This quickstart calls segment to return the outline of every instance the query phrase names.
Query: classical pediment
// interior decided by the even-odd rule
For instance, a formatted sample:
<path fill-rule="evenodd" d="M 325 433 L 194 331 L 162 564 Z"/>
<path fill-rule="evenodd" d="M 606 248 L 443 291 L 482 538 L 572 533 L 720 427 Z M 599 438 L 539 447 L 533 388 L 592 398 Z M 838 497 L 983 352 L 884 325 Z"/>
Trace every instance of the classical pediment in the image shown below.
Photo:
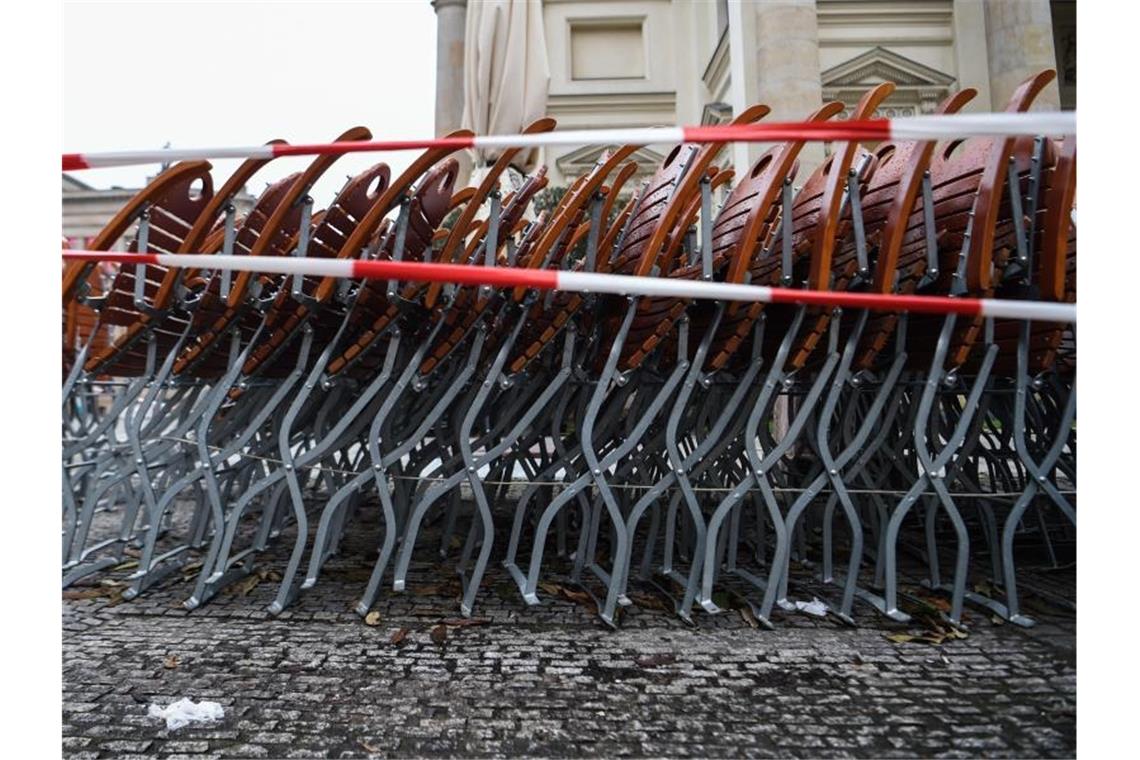
<path fill-rule="evenodd" d="M 877 46 L 822 73 L 821 77 L 823 88 L 862 86 L 868 87 L 887 81 L 893 82 L 901 87 L 950 87 L 956 78 L 882 47 Z"/>
<path fill-rule="evenodd" d="M 884 82 L 893 82 L 897 87 L 896 91 L 878 111 L 879 116 L 898 116 L 919 113 L 930 113 L 956 82 L 954 77 L 882 47 L 877 46 L 851 59 L 827 70 L 821 76 L 824 100 L 838 100 L 849 106 L 848 111 L 869 88 Z"/>
<path fill-rule="evenodd" d="M 602 159 L 604 154 L 616 150 L 618 146 L 587 146 L 570 152 L 559 157 L 555 162 L 564 177 L 573 178 L 580 176 L 588 172 Z M 650 148 L 644 146 L 637 149 L 629 158 L 637 163 L 637 175 L 652 174 L 662 163 L 664 155 Z"/>

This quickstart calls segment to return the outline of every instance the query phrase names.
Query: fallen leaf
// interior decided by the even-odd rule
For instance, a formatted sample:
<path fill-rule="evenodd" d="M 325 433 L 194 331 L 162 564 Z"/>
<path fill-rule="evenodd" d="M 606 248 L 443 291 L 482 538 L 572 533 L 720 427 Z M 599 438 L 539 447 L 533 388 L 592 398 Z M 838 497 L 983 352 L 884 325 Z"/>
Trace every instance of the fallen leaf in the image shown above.
<path fill-rule="evenodd" d="M 901 644 L 915 641 L 919 637 L 905 633 L 897 633 L 893 634 L 885 635 L 885 638 L 893 643 Z"/>
<path fill-rule="evenodd" d="M 116 586 L 105 586 L 63 589 L 62 598 L 66 600 L 86 600 L 104 598 L 108 600 L 108 606 L 115 606 L 123 601 L 122 595 L 124 588 L 121 584 Z"/>
<path fill-rule="evenodd" d="M 999 594 L 998 590 L 988 581 L 983 581 L 975 585 L 973 589 L 975 593 L 992 598 L 996 598 Z"/>
<path fill-rule="evenodd" d="M 662 665 L 671 664 L 675 662 L 676 658 L 673 654 L 667 653 L 657 653 L 640 657 L 635 660 L 636 664 L 640 667 L 649 669 Z"/>
<path fill-rule="evenodd" d="M 365 624 L 369 626 L 378 626 L 381 622 L 381 614 L 377 611 L 372 611 L 367 614 L 364 619 Z"/>
<path fill-rule="evenodd" d="M 447 639 L 447 626 L 443 624 L 439 624 L 432 628 L 430 633 L 430 637 L 433 642 L 438 645 L 443 645 Z"/>
<path fill-rule="evenodd" d="M 594 601 L 590 594 L 584 591 L 572 589 L 562 585 L 551 582 L 542 582 L 538 585 L 549 594 L 564 598 L 586 607 L 592 610 L 597 610 Z"/>
<path fill-rule="evenodd" d="M 425 584 L 427 585 L 418 586 L 411 589 L 413 595 L 422 597 L 429 596 L 445 596 L 449 597 L 457 595 L 458 589 L 457 584 Z"/>
<path fill-rule="evenodd" d="M 114 567 L 113 570 L 118 571 L 123 571 L 135 568 L 139 566 L 138 560 L 130 560 L 122 563 Z"/>
<path fill-rule="evenodd" d="M 241 596 L 246 596 L 255 588 L 259 585 L 262 579 L 259 575 L 253 574 L 244 579 L 236 588 L 236 592 Z"/>
<path fill-rule="evenodd" d="M 939 597 L 932 597 L 924 600 L 942 612 L 949 612 L 951 608 L 951 602 L 947 599 Z"/>
<path fill-rule="evenodd" d="M 164 668 L 168 669 L 172 669 L 177 668 L 180 663 L 179 658 L 175 655 L 168 655 L 163 662 Z"/>
<path fill-rule="evenodd" d="M 63 599 L 70 600 L 83 600 L 95 598 L 104 597 L 108 595 L 106 589 L 96 588 L 86 588 L 80 589 L 71 588 L 63 590 L 62 595 Z"/>
<path fill-rule="evenodd" d="M 360 741 L 360 746 L 366 751 L 371 754 L 383 754 L 383 750 L 379 747 L 370 744 L 364 741 Z"/>
<path fill-rule="evenodd" d="M 663 600 L 656 596 L 649 594 L 630 594 L 629 597 L 634 604 L 641 608 L 668 612 L 672 610 Z"/>
<path fill-rule="evenodd" d="M 403 627 L 397 630 L 392 636 L 390 640 L 390 644 L 398 646 L 402 644 L 409 633 L 409 628 Z"/>
<path fill-rule="evenodd" d="M 755 629 L 759 628 L 759 622 L 749 606 L 740 607 L 739 614 L 743 621 L 750 627 Z"/>

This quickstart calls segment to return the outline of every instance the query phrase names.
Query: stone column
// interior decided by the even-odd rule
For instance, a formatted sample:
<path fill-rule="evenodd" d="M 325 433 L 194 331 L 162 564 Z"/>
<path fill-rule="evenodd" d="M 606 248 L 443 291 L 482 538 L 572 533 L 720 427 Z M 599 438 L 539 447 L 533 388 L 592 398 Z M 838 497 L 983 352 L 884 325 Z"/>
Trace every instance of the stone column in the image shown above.
<path fill-rule="evenodd" d="M 977 96 L 965 107 L 965 111 L 988 112 L 993 108 L 990 88 L 988 58 L 985 30 L 985 11 L 982 0 L 953 0 L 953 29 L 958 88 L 972 87 L 978 92 Z"/>
<path fill-rule="evenodd" d="M 822 104 L 822 93 L 817 10 L 815 0 L 765 0 L 753 4 L 755 29 L 755 56 L 748 62 L 755 72 L 756 102 L 767 104 L 772 109 L 765 121 L 800 121 Z M 798 187 L 824 158 L 822 143 L 808 142 L 800 152 L 800 169 L 794 182 Z M 788 398 L 782 395 L 773 403 L 774 437 L 779 442 L 787 433 L 790 421 Z M 768 146 L 755 146 L 753 158 L 760 156 L 759 150 Z"/>
<path fill-rule="evenodd" d="M 460 127 L 464 104 L 464 61 L 467 0 L 431 0 L 437 16 L 437 46 L 435 112 L 435 134 L 440 136 Z"/>
<path fill-rule="evenodd" d="M 464 71 L 467 0 L 430 0 L 437 16 L 437 45 L 435 111 L 434 129 L 436 136 L 441 136 L 460 128 L 464 107 Z M 464 187 L 471 173 L 472 159 L 466 150 L 453 155 L 459 160 L 459 174 L 456 187 Z"/>
<path fill-rule="evenodd" d="M 1001 0 L 984 3 L 990 87 L 993 110 L 1003 109 L 1009 97 L 1020 82 L 1044 68 L 1056 68 L 1056 62 L 1050 5 L 1048 0 Z M 1051 82 L 1036 99 L 1033 110 L 1058 110 L 1060 101 L 1056 82 Z"/>
<path fill-rule="evenodd" d="M 755 9 L 755 56 L 750 63 L 756 78 L 756 100 L 770 106 L 772 110 L 765 121 L 801 120 L 822 104 L 819 49 L 818 20 L 815 0 L 767 0 L 750 5 Z M 817 143 L 808 143 L 801 154 L 801 180 L 823 157 L 823 147 Z"/>

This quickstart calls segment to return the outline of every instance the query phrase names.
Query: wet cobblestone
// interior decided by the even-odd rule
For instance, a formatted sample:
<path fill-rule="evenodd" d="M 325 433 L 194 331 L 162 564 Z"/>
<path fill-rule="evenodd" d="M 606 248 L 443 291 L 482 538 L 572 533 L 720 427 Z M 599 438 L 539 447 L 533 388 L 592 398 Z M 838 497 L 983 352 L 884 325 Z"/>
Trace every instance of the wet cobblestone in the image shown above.
<path fill-rule="evenodd" d="M 1028 631 L 994 622 L 975 607 L 968 613 L 969 637 L 936 645 L 893 642 L 886 637 L 908 627 L 886 622 L 867 606 L 858 606 L 855 629 L 829 619 L 779 611 L 772 631 L 753 628 L 741 613 L 695 614 L 693 627 L 676 618 L 651 590 L 639 590 L 615 632 L 599 622 L 588 604 L 544 594 L 542 607 L 526 607 L 501 569 L 489 573 L 471 625 L 458 625 L 458 588 L 447 566 L 413 566 L 407 594 L 388 593 L 377 606 L 380 622 L 371 627 L 351 610 L 371 568 L 357 552 L 333 559 L 318 584 L 278 617 L 266 612 L 277 586 L 269 578 L 243 594 L 232 589 L 193 613 L 180 607 L 191 584 L 176 575 L 134 601 L 117 603 L 115 587 L 91 578 L 63 594 L 63 753 L 67 758 L 176 757 L 563 756 L 820 757 L 1067 757 L 1075 754 L 1075 621 L 1039 607 L 1040 625 Z M 149 703 L 165 704 L 184 696 L 221 702 L 226 714 L 221 722 L 167 731 L 161 721 L 146 717 Z M 797 585 L 805 596 L 827 593 L 802 570 Z M 443 622 L 447 638 L 436 642 L 430 633 Z M 408 629 L 401 644 L 391 643 L 399 630 Z"/>

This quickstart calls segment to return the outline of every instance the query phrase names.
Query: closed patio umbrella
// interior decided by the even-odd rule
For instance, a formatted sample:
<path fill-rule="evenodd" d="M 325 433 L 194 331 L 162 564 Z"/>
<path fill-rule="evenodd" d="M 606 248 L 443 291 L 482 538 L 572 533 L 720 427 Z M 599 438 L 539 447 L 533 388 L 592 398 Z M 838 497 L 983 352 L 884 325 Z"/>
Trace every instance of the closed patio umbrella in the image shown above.
<path fill-rule="evenodd" d="M 464 84 L 465 105 L 461 125 L 477 134 L 517 133 L 528 124 L 545 115 L 548 88 L 550 76 L 547 56 L 541 3 L 524 0 L 485 0 L 470 4 L 467 11 L 465 37 Z M 499 151 L 481 150 L 476 154 L 476 178 L 482 168 L 495 160 Z M 530 168 L 537 159 L 537 149 L 523 155 L 524 168 Z"/>

